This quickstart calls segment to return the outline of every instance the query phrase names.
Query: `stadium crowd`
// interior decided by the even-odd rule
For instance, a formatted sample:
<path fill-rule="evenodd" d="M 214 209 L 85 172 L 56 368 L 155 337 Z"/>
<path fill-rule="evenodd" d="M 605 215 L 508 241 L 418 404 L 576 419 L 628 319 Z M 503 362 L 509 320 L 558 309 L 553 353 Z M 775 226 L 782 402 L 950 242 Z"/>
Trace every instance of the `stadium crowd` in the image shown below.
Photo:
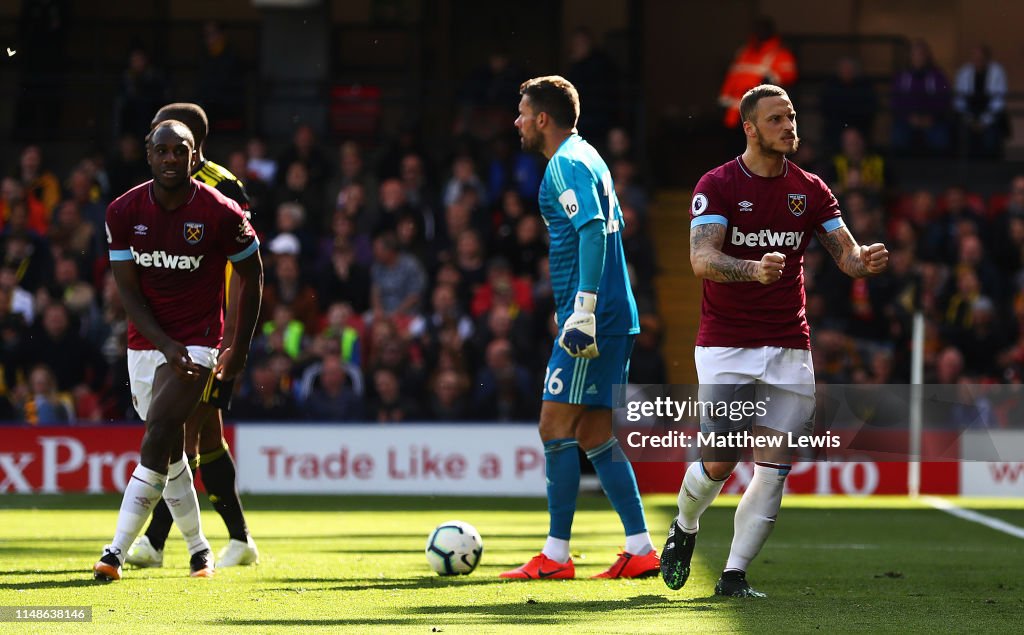
<path fill-rule="evenodd" d="M 223 156 L 211 156 L 241 178 L 247 188 L 267 270 L 262 313 L 245 378 L 237 385 L 230 420 L 420 421 L 531 420 L 537 417 L 543 373 L 554 333 L 545 230 L 535 204 L 544 166 L 540 157 L 522 153 L 512 125 L 521 74 L 498 52 L 460 90 L 451 154 L 441 159 L 422 148 L 415 129 L 405 128 L 373 145 L 346 140 L 332 147 L 301 123 L 290 140 L 252 137 Z M 888 273 L 857 281 L 842 276 L 815 242 L 806 254 L 807 307 L 819 380 L 836 383 L 905 383 L 909 378 L 911 315 L 918 304 L 925 311 L 927 380 L 933 383 L 1020 382 L 1024 374 L 1024 176 L 1016 177 L 1005 191 L 983 198 L 967 184 L 901 192 L 885 160 L 867 144 L 879 97 L 857 77 L 856 61 L 844 60 L 822 96 L 823 139 L 808 139 L 797 163 L 822 175 L 838 195 L 846 222 L 863 243 L 884 241 L 892 254 Z M 0 324 L 2 331 L 0 420 L 34 424 L 136 420 L 127 385 L 125 314 L 108 268 L 104 213 L 109 201 L 149 178 L 139 126 L 147 118 L 131 110 L 112 155 L 90 154 L 59 175 L 52 172 L 39 145 L 30 143 L 5 161 L 0 202 Z M 631 382 L 667 382 L 654 280 L 658 271 L 641 162 L 613 107 L 588 107 L 626 219 L 623 239 L 643 328 L 632 354 Z M 892 86 L 893 130 L 894 152 L 928 151 L 932 143 L 952 144 L 972 111 L 980 123 L 1003 120 L 967 91 L 986 89 L 972 78 L 950 84 L 931 63 L 925 47 Z M 605 100 L 599 79 L 615 72 L 612 64 L 580 30 L 567 73 L 588 105 Z M 927 118 L 914 110 L 914 99 L 939 109 Z M 980 131 L 976 152 L 997 154 Z M 990 62 L 986 49 L 979 49 L 976 69 Z M 928 127 L 941 124 L 949 134 L 942 136 Z"/>

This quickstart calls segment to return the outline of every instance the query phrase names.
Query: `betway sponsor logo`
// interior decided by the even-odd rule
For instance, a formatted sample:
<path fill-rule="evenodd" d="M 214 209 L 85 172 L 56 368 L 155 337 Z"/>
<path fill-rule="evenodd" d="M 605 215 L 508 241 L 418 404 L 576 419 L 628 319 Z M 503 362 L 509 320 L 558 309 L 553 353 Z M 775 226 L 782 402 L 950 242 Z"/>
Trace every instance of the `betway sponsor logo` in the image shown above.
<path fill-rule="evenodd" d="M 169 254 L 163 250 L 159 250 L 151 252 L 138 252 L 132 247 L 130 249 L 135 262 L 138 266 L 181 270 L 188 271 L 196 271 L 199 267 L 204 255 L 196 256 L 192 256 Z"/>
<path fill-rule="evenodd" d="M 758 247 L 789 247 L 796 250 L 801 243 L 804 232 L 774 232 L 763 228 L 758 232 L 747 233 L 741 232 L 738 228 L 732 227 L 731 243 L 737 246 Z"/>

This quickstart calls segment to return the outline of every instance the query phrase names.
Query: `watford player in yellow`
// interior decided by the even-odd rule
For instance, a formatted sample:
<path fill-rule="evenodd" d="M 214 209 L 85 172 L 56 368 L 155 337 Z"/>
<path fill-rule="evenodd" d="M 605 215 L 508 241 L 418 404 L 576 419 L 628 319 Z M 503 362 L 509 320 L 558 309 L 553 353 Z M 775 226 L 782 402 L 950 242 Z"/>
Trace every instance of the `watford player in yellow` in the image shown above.
<path fill-rule="evenodd" d="M 237 489 L 235 464 L 223 435 L 222 410 L 229 407 L 235 381 L 219 382 L 211 372 L 202 400 L 185 424 L 185 451 L 194 472 L 197 468 L 209 499 L 224 521 L 231 539 L 217 557 L 218 567 L 257 564 L 259 559 L 257 547 L 249 533 Z M 163 121 L 176 120 L 185 124 L 194 135 L 196 158 L 192 178 L 216 189 L 239 204 L 246 215 L 250 215 L 249 200 L 241 181 L 225 168 L 204 157 L 204 148 L 209 126 L 205 111 L 195 103 L 172 103 L 161 108 L 151 121 L 153 128 Z M 128 551 L 126 562 L 139 567 L 160 567 L 163 563 L 163 549 L 174 520 L 162 498 L 154 508 L 151 521 L 144 535 L 139 537 Z M 225 296 L 228 307 L 234 307 L 237 301 L 238 281 L 229 261 L 226 268 Z M 235 327 L 234 310 L 225 311 L 223 342 L 233 341 Z"/>

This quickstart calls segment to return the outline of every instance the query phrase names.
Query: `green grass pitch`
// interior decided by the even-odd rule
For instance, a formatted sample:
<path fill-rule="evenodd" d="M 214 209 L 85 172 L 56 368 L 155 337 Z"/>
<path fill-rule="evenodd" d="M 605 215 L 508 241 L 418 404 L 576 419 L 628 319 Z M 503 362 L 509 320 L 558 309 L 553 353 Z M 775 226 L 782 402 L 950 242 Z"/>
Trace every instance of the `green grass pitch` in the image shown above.
<path fill-rule="evenodd" d="M 610 565 L 623 541 L 617 518 L 602 496 L 582 496 L 575 522 L 573 548 L 579 579 L 571 581 L 505 582 L 496 577 L 500 571 L 517 566 L 539 551 L 548 525 L 544 499 L 369 497 L 245 497 L 249 523 L 263 555 L 260 566 L 220 570 L 212 580 L 187 578 L 187 555 L 179 535 L 172 534 L 162 570 L 126 570 L 122 581 L 106 584 L 92 581 L 90 568 L 114 530 L 119 496 L 30 496 L 0 495 L 0 606 L 92 606 L 92 624 L 0 624 L 0 632 L 202 632 L 212 627 L 224 632 L 471 633 L 493 632 L 668 633 L 723 631 L 1009 632 L 1019 630 L 1024 609 L 1024 541 L 903 498 L 787 497 L 774 534 L 748 574 L 753 585 L 770 596 L 763 600 L 718 599 L 711 593 L 730 546 L 735 497 L 722 497 L 704 516 L 691 580 L 680 592 L 669 591 L 659 579 L 602 581 L 585 579 Z M 423 554 L 425 539 L 435 524 L 452 518 L 474 523 L 484 538 L 482 565 L 471 575 L 446 579 L 430 572 Z M 1024 501 L 959 500 L 958 504 L 1024 527 Z M 659 550 L 675 508 L 674 496 L 645 497 L 652 537 Z M 203 524 L 217 551 L 227 539 L 219 517 L 205 506 Z"/>

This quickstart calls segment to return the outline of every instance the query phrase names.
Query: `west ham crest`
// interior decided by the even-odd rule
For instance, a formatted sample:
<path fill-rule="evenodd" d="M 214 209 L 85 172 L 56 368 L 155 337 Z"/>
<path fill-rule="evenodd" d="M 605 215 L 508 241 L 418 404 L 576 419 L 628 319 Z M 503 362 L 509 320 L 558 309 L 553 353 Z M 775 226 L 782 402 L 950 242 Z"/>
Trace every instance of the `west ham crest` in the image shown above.
<path fill-rule="evenodd" d="M 801 216 L 806 210 L 806 194 L 788 194 L 788 205 L 789 209 L 793 214 L 795 216 Z"/>
<path fill-rule="evenodd" d="M 194 246 L 202 240 L 204 233 L 204 224 L 195 222 L 186 222 L 184 225 L 184 237 L 187 243 Z M 790 204 L 792 210 L 792 201 Z"/>

